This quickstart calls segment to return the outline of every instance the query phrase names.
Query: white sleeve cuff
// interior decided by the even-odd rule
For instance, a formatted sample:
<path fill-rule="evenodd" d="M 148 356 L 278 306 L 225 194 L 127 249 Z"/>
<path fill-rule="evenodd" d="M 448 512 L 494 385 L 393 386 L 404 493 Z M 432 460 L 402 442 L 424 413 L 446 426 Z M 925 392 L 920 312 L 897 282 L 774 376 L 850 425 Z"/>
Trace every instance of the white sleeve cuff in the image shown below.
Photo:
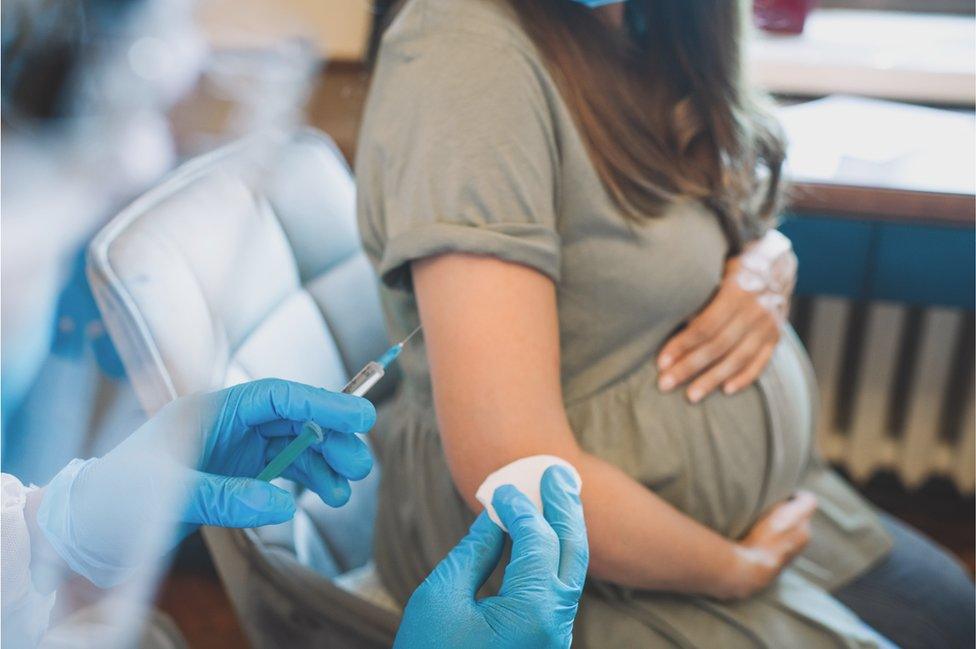
<path fill-rule="evenodd" d="M 34 587 L 31 574 L 31 546 L 29 533 L 24 514 L 27 494 L 37 488 L 33 486 L 26 487 L 14 476 L 4 473 L 0 478 L 0 491 L 2 495 L 2 512 L 0 516 L 0 587 L 2 591 L 2 623 L 5 639 L 17 639 L 12 643 L 17 646 L 37 646 L 49 623 L 50 613 L 55 601 L 55 594 L 42 595 Z"/>

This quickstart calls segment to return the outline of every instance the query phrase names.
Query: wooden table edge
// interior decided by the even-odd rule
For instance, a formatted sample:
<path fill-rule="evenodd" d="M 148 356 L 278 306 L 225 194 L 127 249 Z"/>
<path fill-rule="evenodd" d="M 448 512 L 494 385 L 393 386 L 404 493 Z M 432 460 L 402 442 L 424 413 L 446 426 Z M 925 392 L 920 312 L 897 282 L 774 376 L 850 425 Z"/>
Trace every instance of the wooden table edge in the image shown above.
<path fill-rule="evenodd" d="M 973 227 L 976 223 L 976 195 L 927 192 L 878 187 L 868 187 L 794 181 L 790 189 L 789 210 L 795 212 L 822 213 L 851 218 L 866 217 L 871 219 L 901 222 L 942 224 L 960 227 Z"/>

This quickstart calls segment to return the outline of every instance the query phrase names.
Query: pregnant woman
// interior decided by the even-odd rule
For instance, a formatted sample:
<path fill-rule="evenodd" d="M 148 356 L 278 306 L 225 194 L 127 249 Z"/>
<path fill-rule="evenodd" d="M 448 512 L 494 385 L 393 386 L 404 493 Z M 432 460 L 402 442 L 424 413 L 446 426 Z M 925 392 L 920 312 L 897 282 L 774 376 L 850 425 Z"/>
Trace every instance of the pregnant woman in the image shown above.
<path fill-rule="evenodd" d="M 780 325 L 772 305 L 738 279 L 755 246 L 763 246 L 779 203 L 782 144 L 740 78 L 741 3 L 730 0 L 648 0 L 614 4 L 568 0 L 413 0 L 405 3 L 383 38 L 358 149 L 359 214 L 363 242 L 384 283 L 383 296 L 391 335 L 397 340 L 422 322 L 424 342 L 403 353 L 404 382 L 379 452 L 385 470 L 375 552 L 382 581 L 402 602 L 462 536 L 479 508 L 474 491 L 490 472 L 524 455 L 553 454 L 569 460 L 580 471 L 591 549 L 590 580 L 577 617 L 575 643 L 585 647 L 796 647 L 951 646 L 972 641 L 972 586 L 945 553 L 903 526 L 881 517 L 820 461 L 812 445 L 815 397 L 808 359 L 789 327 Z"/>

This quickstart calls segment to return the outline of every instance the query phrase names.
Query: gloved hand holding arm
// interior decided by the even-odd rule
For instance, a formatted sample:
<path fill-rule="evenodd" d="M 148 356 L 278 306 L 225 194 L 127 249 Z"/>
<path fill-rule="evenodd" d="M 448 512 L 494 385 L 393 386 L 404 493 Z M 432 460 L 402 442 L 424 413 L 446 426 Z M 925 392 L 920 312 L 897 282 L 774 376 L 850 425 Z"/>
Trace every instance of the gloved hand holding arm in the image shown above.
<path fill-rule="evenodd" d="M 350 496 L 349 481 L 363 479 L 373 467 L 368 446 L 352 433 L 366 432 L 375 421 L 375 410 L 367 400 L 281 380 L 267 379 L 239 385 L 219 392 L 183 397 L 170 403 L 103 458 L 71 461 L 36 497 L 39 502 L 36 513 L 37 547 L 43 548 L 45 540 L 72 569 L 103 588 L 123 581 L 132 571 L 169 550 L 199 524 L 233 527 L 252 527 L 283 522 L 294 516 L 295 504 L 290 492 L 252 478 L 300 431 L 303 421 L 313 420 L 328 432 L 325 439 L 305 452 L 282 474 L 316 492 L 329 506 L 342 506 Z"/>
<path fill-rule="evenodd" d="M 546 470 L 541 485 L 544 510 L 541 514 L 527 497 L 508 484 L 495 490 L 492 505 L 512 536 L 511 560 L 505 570 L 503 584 L 498 595 L 478 600 L 475 595 L 499 562 L 504 545 L 504 534 L 483 511 L 472 525 L 469 533 L 434 570 L 412 596 L 407 604 L 394 649 L 415 649 L 432 646 L 463 649 L 483 647 L 502 648 L 567 648 L 571 645 L 573 624 L 585 580 L 588 562 L 588 544 L 578 486 L 569 472 L 558 466 Z"/>

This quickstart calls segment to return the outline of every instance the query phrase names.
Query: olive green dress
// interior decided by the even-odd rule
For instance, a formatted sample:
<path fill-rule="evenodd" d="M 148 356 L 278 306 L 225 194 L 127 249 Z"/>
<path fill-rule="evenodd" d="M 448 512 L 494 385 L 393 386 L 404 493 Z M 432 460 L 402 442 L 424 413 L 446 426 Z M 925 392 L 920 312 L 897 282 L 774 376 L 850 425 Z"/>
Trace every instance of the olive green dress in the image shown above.
<path fill-rule="evenodd" d="M 409 271 L 410 261 L 448 252 L 485 254 L 532 267 L 556 282 L 564 400 L 573 431 L 583 449 L 614 464 L 687 515 L 732 539 L 743 536 L 764 511 L 804 487 L 821 499 L 809 548 L 768 590 L 743 602 L 723 603 L 705 598 L 638 591 L 590 579 L 577 620 L 575 644 L 588 647 L 801 647 L 876 646 L 875 634 L 828 593 L 861 573 L 887 553 L 891 545 L 871 508 L 820 461 L 812 445 L 816 398 L 808 357 L 790 330 L 758 382 L 732 397 L 716 393 L 694 406 L 679 392 L 664 395 L 656 388 L 655 354 L 670 335 L 708 302 L 719 283 L 728 246 L 715 215 L 693 201 L 673 205 L 664 216 L 636 224 L 625 220 L 601 185 L 570 114 L 539 55 L 504 2 L 492 0 L 412 0 L 385 34 L 368 102 L 357 155 L 359 225 L 366 250 L 381 277 L 384 306 L 392 339 L 400 339 L 420 323 Z M 379 447 L 384 474 L 376 537 L 376 560 L 383 582 L 401 603 L 465 532 L 473 517 L 455 490 L 441 449 L 423 340 L 410 344 L 402 355 L 403 383 Z"/>

